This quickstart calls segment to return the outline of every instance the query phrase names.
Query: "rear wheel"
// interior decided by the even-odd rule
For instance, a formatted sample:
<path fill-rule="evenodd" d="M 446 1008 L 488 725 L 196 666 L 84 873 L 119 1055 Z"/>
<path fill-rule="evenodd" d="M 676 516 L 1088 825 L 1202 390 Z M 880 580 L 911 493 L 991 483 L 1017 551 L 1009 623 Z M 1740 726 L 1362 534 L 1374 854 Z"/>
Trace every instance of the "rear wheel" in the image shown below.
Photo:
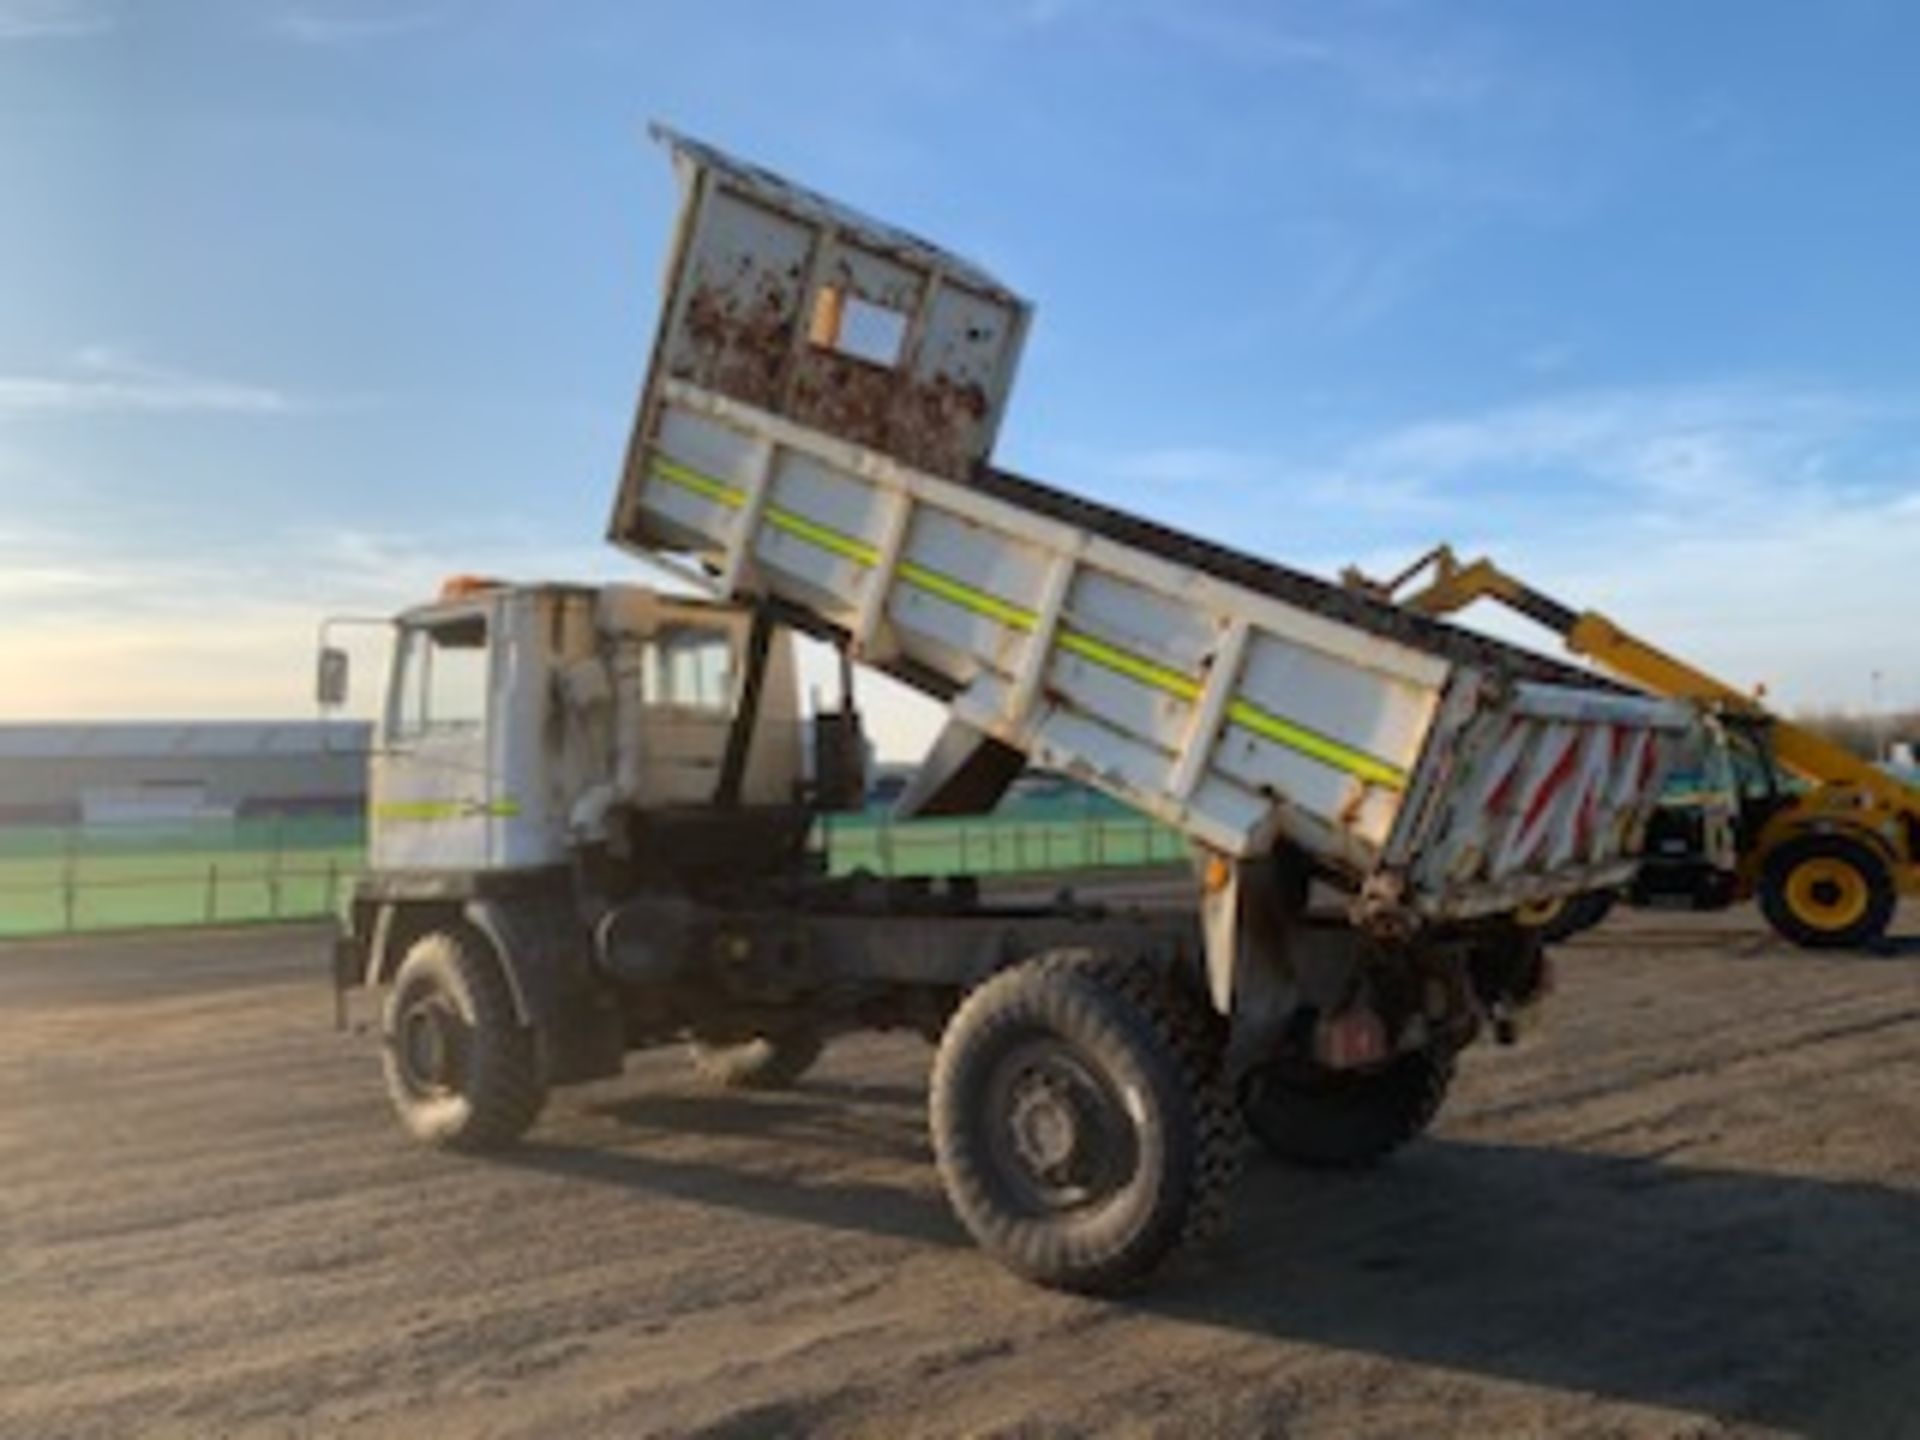
<path fill-rule="evenodd" d="M 404 1127 L 419 1140 L 444 1148 L 476 1152 L 509 1144 L 530 1128 L 545 1103 L 546 1087 L 540 1075 L 532 1030 L 520 1023 L 507 985 L 484 941 L 468 931 L 438 931 L 422 937 L 409 948 L 389 990 L 383 1010 L 383 1064 L 389 1096 Z"/>
<path fill-rule="evenodd" d="M 1386 1065 L 1369 1071 L 1335 1071 L 1305 1062 L 1278 1062 L 1253 1069 L 1242 1082 L 1241 1105 L 1249 1129 L 1271 1153 L 1292 1163 L 1327 1168 L 1352 1168 L 1373 1164 L 1425 1131 L 1439 1112 L 1452 1079 L 1456 1056 L 1450 1047 L 1435 1047 L 1401 1054 Z"/>
<path fill-rule="evenodd" d="M 769 1090 L 791 1087 L 819 1058 L 826 1042 L 815 1030 L 795 1029 L 730 1043 L 712 1042 L 696 1036 L 687 1042 L 696 1072 L 711 1082 L 728 1089 Z"/>
<path fill-rule="evenodd" d="M 1805 835 L 1780 845 L 1766 861 L 1760 884 L 1760 906 L 1772 926 L 1781 936 L 1805 948 L 1859 948 L 1877 943 L 1885 934 L 1896 904 L 1896 887 L 1886 862 L 1872 847 L 1847 835 Z"/>
<path fill-rule="evenodd" d="M 943 1037 L 934 1065 L 929 1124 L 949 1202 L 980 1246 L 1011 1269 L 1042 1284 L 1089 1292 L 1113 1292 L 1143 1280 L 1181 1243 L 1196 1240 L 1218 1228 L 1239 1155 L 1240 1135 L 1207 1016 L 1152 968 L 1075 952 L 1032 960 L 987 980 L 962 1006 Z"/>

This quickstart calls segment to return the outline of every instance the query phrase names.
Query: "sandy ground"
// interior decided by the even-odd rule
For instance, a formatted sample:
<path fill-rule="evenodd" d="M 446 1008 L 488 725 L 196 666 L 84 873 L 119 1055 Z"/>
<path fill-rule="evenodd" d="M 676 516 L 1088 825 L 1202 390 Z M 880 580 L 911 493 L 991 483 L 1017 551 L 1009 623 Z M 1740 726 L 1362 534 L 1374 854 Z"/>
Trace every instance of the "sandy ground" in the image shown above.
<path fill-rule="evenodd" d="M 942 1201 L 923 1136 L 924 1045 L 906 1038 L 846 1040 L 795 1094 L 745 1100 L 704 1094 L 674 1053 L 636 1058 L 625 1080 L 559 1096 L 529 1144 L 508 1160 L 453 1160 L 408 1145 L 386 1115 L 371 1040 L 332 1034 L 317 929 L 21 944 L 0 948 L 0 1432 L 8 1436 L 171 1434 L 711 1435 L 826 1434 L 1457 1436 L 1920 1435 L 1920 944 L 1883 957 L 1814 958 L 1782 949 L 1743 914 L 1705 919 L 1629 916 L 1565 950 L 1548 1028 L 1513 1050 L 1476 1050 L 1436 1135 L 1368 1176 L 1308 1176 L 1256 1158 L 1239 1195 L 1234 1236 L 1127 1303 L 1081 1301 L 1025 1288 L 972 1250 Z"/>

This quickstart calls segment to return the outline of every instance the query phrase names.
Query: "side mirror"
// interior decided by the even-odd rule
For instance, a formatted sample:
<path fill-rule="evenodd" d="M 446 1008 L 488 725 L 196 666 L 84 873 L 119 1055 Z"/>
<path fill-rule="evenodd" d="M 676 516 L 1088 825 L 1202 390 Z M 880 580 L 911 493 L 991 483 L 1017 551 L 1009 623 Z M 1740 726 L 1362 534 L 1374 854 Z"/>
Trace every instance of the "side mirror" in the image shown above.
<path fill-rule="evenodd" d="M 319 651 L 316 675 L 316 698 L 321 709 L 334 709 L 345 705 L 349 694 L 350 660 L 347 650 L 332 646 L 325 646 Z"/>

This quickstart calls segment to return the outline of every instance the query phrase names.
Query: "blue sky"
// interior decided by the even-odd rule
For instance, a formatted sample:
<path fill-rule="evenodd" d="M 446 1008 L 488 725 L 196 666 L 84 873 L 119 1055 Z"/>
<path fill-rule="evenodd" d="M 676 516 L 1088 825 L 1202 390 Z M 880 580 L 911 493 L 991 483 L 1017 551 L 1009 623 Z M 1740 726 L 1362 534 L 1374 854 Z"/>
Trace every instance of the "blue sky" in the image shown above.
<path fill-rule="evenodd" d="M 980 0 L 965 5 L 516 3 L 494 0 L 0 0 L 0 696 L 0 717 L 305 714 L 313 625 L 326 611 L 396 609 L 454 570 L 623 577 L 637 572 L 599 540 L 650 332 L 674 190 L 644 122 L 658 117 L 970 254 L 1037 301 L 1039 311 L 999 456 L 1005 464 L 1324 574 L 1352 560 L 1387 569 L 1441 537 L 1480 550 L 1796 707 L 1842 705 L 1920 702 L 1920 85 L 1920 9 L 1895 3 L 1558 5 L 1361 0 L 1343 7 L 1138 0 Z M 924 731 L 927 715 L 888 696 L 880 730 L 896 752 Z"/>

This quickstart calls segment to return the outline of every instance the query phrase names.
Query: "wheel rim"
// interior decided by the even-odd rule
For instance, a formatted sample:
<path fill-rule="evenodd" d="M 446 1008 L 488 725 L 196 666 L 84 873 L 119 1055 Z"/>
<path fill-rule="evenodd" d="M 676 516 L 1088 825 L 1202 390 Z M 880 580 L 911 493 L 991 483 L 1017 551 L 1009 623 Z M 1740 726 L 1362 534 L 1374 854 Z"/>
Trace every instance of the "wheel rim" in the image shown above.
<path fill-rule="evenodd" d="M 1521 925 L 1530 928 L 1538 928 L 1546 926 L 1559 916 L 1567 903 L 1565 897 L 1554 897 L 1521 906 L 1515 913 L 1515 917 Z"/>
<path fill-rule="evenodd" d="M 1864 918 L 1871 903 L 1871 891 L 1865 876 L 1845 860 L 1822 856 L 1805 860 L 1790 873 L 1786 886 L 1786 900 L 1795 917 L 1805 924 L 1820 930 L 1837 931 L 1849 928 Z"/>
<path fill-rule="evenodd" d="M 985 1108 L 988 1148 L 994 1167 L 1015 1207 L 1032 1216 L 1052 1216 L 1097 1206 L 1125 1187 L 1139 1166 L 1136 1122 L 1116 1088 L 1074 1048 L 1056 1037 L 1030 1040 L 1013 1048 L 993 1067 Z"/>
<path fill-rule="evenodd" d="M 393 1047 L 401 1080 L 410 1094 L 420 1099 L 438 1098 L 460 1092 L 464 1081 L 469 1037 L 464 1020 L 449 998 L 433 990 L 410 996 L 400 1009 L 393 1038 Z"/>

